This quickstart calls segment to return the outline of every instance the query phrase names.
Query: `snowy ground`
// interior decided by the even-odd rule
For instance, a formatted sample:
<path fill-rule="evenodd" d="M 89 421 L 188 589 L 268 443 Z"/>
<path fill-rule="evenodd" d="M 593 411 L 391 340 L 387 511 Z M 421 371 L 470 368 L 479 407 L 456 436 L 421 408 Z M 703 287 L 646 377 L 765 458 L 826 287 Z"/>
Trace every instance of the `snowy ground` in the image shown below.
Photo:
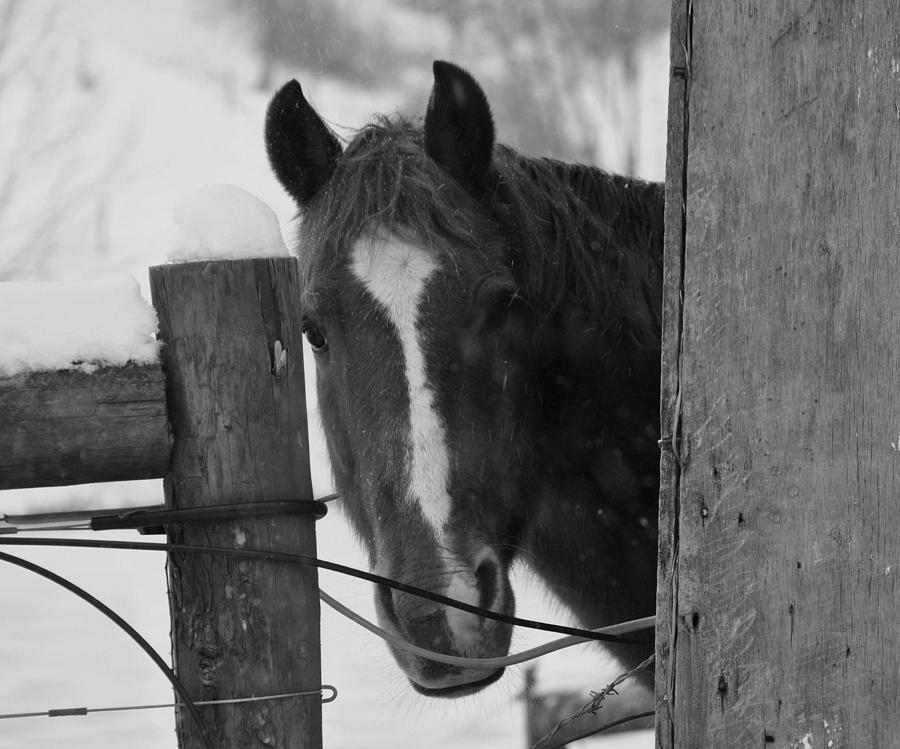
<path fill-rule="evenodd" d="M 185 197 L 202 200 L 201 186 L 217 182 L 240 185 L 271 205 L 290 246 L 293 206 L 270 174 L 260 136 L 267 96 L 250 88 L 256 67 L 228 27 L 210 23 L 202 3 L 179 1 L 95 0 L 88 4 L 64 4 L 64 43 L 57 53 L 61 77 L 52 82 L 54 118 L 89 109 L 96 115 L 90 128 L 71 137 L 72 164 L 117 163 L 99 185 L 100 194 L 41 257 L 17 257 L 15 265 L 3 265 L 16 237 L 11 231 L 0 246 L 0 268 L 17 268 L 6 281 L 72 281 L 130 274 L 146 287 L 146 266 L 165 261 L 174 240 L 188 257 L 206 251 L 184 239 L 201 233 L 189 224 L 200 211 L 191 209 L 175 226 L 172 208 Z M 17 569 L 0 566 L 0 713 L 51 708 L 168 702 L 172 691 L 142 653 L 83 603 Z M 326 746 L 334 748 L 413 746 L 517 748 L 522 746 L 521 674 L 516 670 L 484 693 L 457 702 L 433 702 L 412 693 L 385 648 L 367 633 L 323 608 L 323 680 L 339 688 L 339 700 L 324 707 Z M 34 550 L 21 554 L 63 572 L 112 606 L 141 631 L 161 653 L 168 653 L 168 617 L 162 556 L 101 551 Z M 0 747 L 129 747 L 155 749 L 175 746 L 171 710 L 67 718 L 2 721 Z M 162 500 L 159 481 L 136 484 L 0 493 L 0 512 L 32 511 L 63 506 L 151 504 Z M 19 285 L 0 289 L 0 344 L 11 362 L 14 343 L 76 360 L 85 352 L 60 350 L 62 341 L 76 339 L 75 333 L 52 328 L 37 346 L 43 328 L 13 295 L 36 293 Z M 359 125 L 373 112 L 393 110 L 400 98 L 392 89 L 350 89 L 307 75 L 302 84 L 313 102 L 335 123 Z M 542 659 L 539 674 L 541 688 L 596 689 L 615 675 L 607 662 L 588 646 Z M 320 556 L 363 568 L 365 560 L 337 512 L 319 524 Z M 25 227 L 39 225 L 48 212 L 46 175 L 21 174 L 16 209 Z M 371 619 L 374 615 L 369 585 L 324 573 L 322 588 Z M 514 581 L 521 615 L 567 620 L 523 571 Z M 331 491 L 321 441 L 313 447 L 314 484 L 319 495 Z M 592 746 L 651 747 L 652 734 L 645 732 L 589 742 Z M 666 50 L 662 41 L 648 53 L 648 77 L 665 78 Z M 74 92 L 71 59 L 94 76 L 90 94 Z M 114 294 L 125 294 L 132 281 L 113 281 L 108 309 L 119 311 L 128 306 Z M 266 251 L 280 249 L 272 222 L 252 233 L 266 235 Z M 643 93 L 662 109 L 657 126 L 664 129 L 665 100 L 652 85 Z M 47 309 L 84 306 L 52 292 Z M 518 633 L 514 651 L 543 641 L 536 634 Z M 6 107 L 23 106 L 24 92 L 10 92 Z M 0 132 L 0 166 L 13 158 Z M 48 0 L 34 0 L 27 7 L 39 17 Z M 656 166 L 644 176 L 660 178 L 662 162 L 658 146 Z M 89 253 L 83 251 L 87 236 L 98 239 Z M 100 330 L 107 320 L 85 324 Z"/>

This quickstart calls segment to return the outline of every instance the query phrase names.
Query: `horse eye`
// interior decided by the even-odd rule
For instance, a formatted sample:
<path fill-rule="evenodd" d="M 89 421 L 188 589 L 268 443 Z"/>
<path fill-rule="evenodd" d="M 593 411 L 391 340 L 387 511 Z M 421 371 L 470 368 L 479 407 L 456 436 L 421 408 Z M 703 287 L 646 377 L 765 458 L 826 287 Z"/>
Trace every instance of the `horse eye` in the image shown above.
<path fill-rule="evenodd" d="M 320 353 L 326 349 L 327 345 L 327 338 L 316 325 L 308 321 L 303 321 L 301 328 L 302 332 L 310 345 L 314 353 Z"/>

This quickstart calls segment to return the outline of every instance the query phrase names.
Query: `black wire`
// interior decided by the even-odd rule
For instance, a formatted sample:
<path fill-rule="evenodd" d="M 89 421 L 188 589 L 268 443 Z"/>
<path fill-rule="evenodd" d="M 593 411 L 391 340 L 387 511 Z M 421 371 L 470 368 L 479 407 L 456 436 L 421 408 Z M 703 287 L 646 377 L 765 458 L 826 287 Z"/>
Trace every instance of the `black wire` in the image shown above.
<path fill-rule="evenodd" d="M 0 552 L 0 561 L 4 561 L 23 568 L 53 582 L 69 591 L 88 603 L 107 617 L 121 629 L 153 660 L 175 689 L 199 730 L 204 744 L 209 749 L 215 749 L 213 744 L 197 708 L 186 689 L 174 672 L 144 638 L 126 621 L 114 611 L 89 593 L 70 581 L 37 564 L 15 556 Z"/>
<path fill-rule="evenodd" d="M 596 632 L 588 630 L 526 619 L 495 612 L 397 581 L 340 564 L 305 555 L 280 552 L 154 542 L 100 541 L 83 539 L 13 538 L 0 537 L 0 545 L 57 546 L 84 548 L 101 548 L 215 554 L 243 558 L 262 559 L 317 567 L 348 575 L 424 598 L 483 617 L 518 626 L 544 631 L 577 636 L 585 639 L 645 646 L 652 645 L 652 642 Z"/>

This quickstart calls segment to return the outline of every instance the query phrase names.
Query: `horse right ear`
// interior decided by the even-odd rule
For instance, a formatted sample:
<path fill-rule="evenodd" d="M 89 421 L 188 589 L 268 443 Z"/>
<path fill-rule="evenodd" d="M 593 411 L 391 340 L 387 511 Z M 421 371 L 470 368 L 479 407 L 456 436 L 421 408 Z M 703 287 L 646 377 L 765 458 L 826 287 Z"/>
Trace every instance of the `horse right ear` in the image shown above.
<path fill-rule="evenodd" d="M 435 61 L 433 65 L 434 83 L 426 114 L 424 127 L 425 151 L 436 163 L 463 185 L 470 187 L 477 186 L 489 168 L 494 144 L 494 124 L 487 99 L 482 89 L 471 75 L 460 67 L 444 61 Z"/>
<path fill-rule="evenodd" d="M 293 79 L 277 92 L 268 106 L 265 123 L 265 138 L 268 157 L 276 176 L 286 190 L 300 206 L 307 204 L 330 176 L 342 151 L 339 141 L 307 101 L 298 82 Z"/>

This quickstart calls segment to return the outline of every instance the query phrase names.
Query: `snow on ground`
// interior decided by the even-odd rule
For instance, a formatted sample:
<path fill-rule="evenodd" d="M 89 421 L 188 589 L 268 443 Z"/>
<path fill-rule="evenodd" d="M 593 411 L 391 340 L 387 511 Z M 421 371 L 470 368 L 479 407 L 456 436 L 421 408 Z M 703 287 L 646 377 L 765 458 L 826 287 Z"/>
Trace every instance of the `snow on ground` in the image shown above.
<path fill-rule="evenodd" d="M 0 375 L 7 376 L 24 371 L 67 369 L 75 365 L 83 369 L 102 364 L 148 363 L 158 359 L 158 346 L 154 336 L 157 326 L 156 313 L 142 297 L 138 283 L 128 275 L 105 279 L 67 283 L 55 282 L 0 282 Z"/>

